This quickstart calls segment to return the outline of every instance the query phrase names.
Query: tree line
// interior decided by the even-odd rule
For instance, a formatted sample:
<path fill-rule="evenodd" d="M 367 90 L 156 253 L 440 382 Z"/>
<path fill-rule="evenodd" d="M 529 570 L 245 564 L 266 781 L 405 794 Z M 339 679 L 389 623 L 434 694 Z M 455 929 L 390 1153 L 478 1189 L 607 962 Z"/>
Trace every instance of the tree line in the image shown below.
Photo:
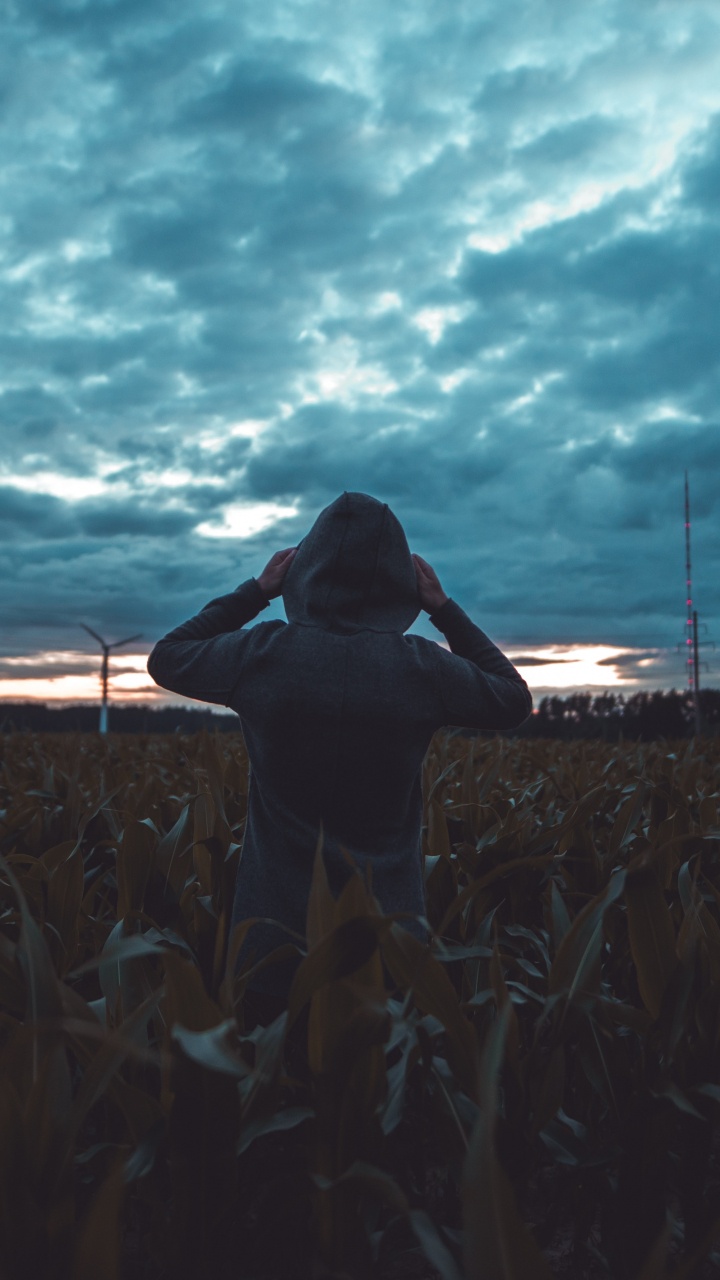
<path fill-rule="evenodd" d="M 610 741 L 627 740 L 651 741 L 661 738 L 690 738 L 696 731 L 694 694 L 688 690 L 672 690 L 640 691 L 628 696 L 621 693 L 573 693 L 563 697 L 553 696 L 541 698 L 530 718 L 517 732 L 522 737 L 549 737 L 565 739 L 592 738 Z M 713 736 L 720 734 L 720 690 L 708 688 L 699 691 L 701 732 Z"/>
<path fill-rule="evenodd" d="M 545 696 L 538 701 L 529 719 L 517 730 L 498 732 L 497 736 L 564 739 L 595 738 L 611 741 L 632 739 L 646 741 L 662 738 L 688 738 L 696 731 L 693 692 L 673 690 L 642 691 L 628 696 L 622 693 L 608 692 L 601 693 L 579 692 L 561 696 Z M 181 706 L 115 705 L 109 707 L 109 731 L 119 733 L 191 733 L 201 731 L 238 732 L 239 723 L 237 715 Z M 0 703 L 0 732 L 24 731 L 43 732 L 96 732 L 99 714 L 97 705 L 72 705 L 56 707 L 41 703 Z M 720 733 L 720 689 L 700 690 L 701 732 L 714 736 Z"/>

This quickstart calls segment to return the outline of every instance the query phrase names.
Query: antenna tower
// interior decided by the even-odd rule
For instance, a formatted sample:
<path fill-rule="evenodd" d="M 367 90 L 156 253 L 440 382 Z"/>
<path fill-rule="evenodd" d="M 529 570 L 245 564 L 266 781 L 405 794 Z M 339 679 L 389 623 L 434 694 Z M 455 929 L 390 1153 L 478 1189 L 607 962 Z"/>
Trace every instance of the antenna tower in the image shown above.
<path fill-rule="evenodd" d="M 685 474 L 685 534 L 686 556 L 686 585 L 687 627 L 685 643 L 686 647 L 686 665 L 689 690 L 695 690 L 697 682 L 696 660 L 697 656 L 696 633 L 693 616 L 691 570 L 691 531 L 688 474 L 686 469 Z"/>
<path fill-rule="evenodd" d="M 700 641 L 698 635 L 699 627 L 706 624 L 699 624 L 697 610 L 693 610 L 691 562 L 691 529 L 688 472 L 685 470 L 685 535 L 686 557 L 686 605 L 687 609 L 686 630 L 684 642 L 688 683 L 688 689 L 693 695 L 695 726 L 696 735 L 702 733 L 702 718 L 700 702 L 700 668 L 699 649 L 701 645 L 710 644 L 715 648 L 714 642 L 708 641 Z"/>
<path fill-rule="evenodd" d="M 100 643 L 103 654 L 101 671 L 102 693 L 99 722 L 99 731 L 102 735 L 108 732 L 108 701 L 109 653 L 111 649 L 117 648 L 141 637 L 140 633 L 116 642 L 107 642 L 91 628 L 85 624 L 81 623 L 82 627 Z"/>

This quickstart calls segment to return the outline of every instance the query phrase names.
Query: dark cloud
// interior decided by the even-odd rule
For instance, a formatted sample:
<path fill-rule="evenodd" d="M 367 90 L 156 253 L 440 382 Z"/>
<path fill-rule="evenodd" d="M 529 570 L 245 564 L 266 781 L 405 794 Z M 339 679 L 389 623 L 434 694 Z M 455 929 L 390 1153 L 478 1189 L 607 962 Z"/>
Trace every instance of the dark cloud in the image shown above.
<path fill-rule="evenodd" d="M 77 530 L 78 524 L 76 513 L 68 504 L 49 495 L 39 495 L 6 485 L 0 487 L 0 535 L 3 541 L 11 544 L 26 540 L 48 544 L 55 539 L 70 536 Z"/>
<path fill-rule="evenodd" d="M 598 660 L 598 666 L 610 666 L 620 668 L 630 668 L 634 669 L 643 663 L 650 663 L 657 660 L 657 651 L 648 650 L 644 651 L 640 650 L 632 653 L 622 653 L 612 657 L 604 658 Z"/>
<path fill-rule="evenodd" d="M 520 667 L 546 666 L 567 663 L 567 658 L 540 657 L 528 655 L 519 655 L 513 654 L 513 662 Z"/>
<path fill-rule="evenodd" d="M 711 118 L 704 132 L 699 136 L 693 153 L 684 167 L 682 184 L 684 197 L 689 211 L 699 209 L 708 214 L 713 221 L 717 223 L 718 202 L 720 198 L 720 112 Z"/>
<path fill-rule="evenodd" d="M 594 159 L 625 133 L 619 121 L 609 118 L 592 116 L 572 121 L 568 124 L 556 125 L 516 150 L 515 155 L 516 162 L 531 169 L 549 169 L 564 165 L 574 165 L 590 156 Z"/>
<path fill-rule="evenodd" d="M 289 42 L 280 47 L 281 58 L 269 56 L 264 59 L 238 58 L 222 70 L 218 83 L 212 82 L 204 93 L 189 101 L 177 118 L 178 128 L 192 127 L 200 130 L 203 136 L 207 130 L 226 129 L 259 135 L 264 141 L 279 136 L 282 142 L 287 142 L 310 124 L 315 124 L 331 137 L 339 116 L 352 116 L 354 105 L 369 106 L 359 95 L 353 95 L 331 83 L 320 83 L 296 71 L 293 66 L 293 45 Z"/>
<path fill-rule="evenodd" d="M 158 538 L 172 538 L 192 528 L 197 522 L 197 516 L 194 512 L 182 510 L 156 510 L 141 507 L 136 503 L 110 503 L 94 504 L 83 503 L 79 510 L 79 522 L 82 532 L 88 536 L 100 539 L 114 538 L 120 536 L 139 536 Z"/>
<path fill-rule="evenodd" d="M 641 6 L 513 0 L 451 13 L 439 5 L 345 6 L 342 23 L 324 6 L 267 5 L 250 13 L 222 1 L 201 12 L 190 1 L 28 0 L 8 5 L 2 69 L 3 340 L 0 346 L 0 546 L 6 654 L 78 646 L 77 618 L 122 634 L 140 629 L 151 640 L 305 532 L 321 508 L 346 487 L 372 493 L 393 505 L 416 549 L 437 566 L 445 586 L 492 634 L 529 650 L 554 641 L 637 646 L 623 670 L 641 679 L 640 656 L 674 644 L 684 605 L 683 472 L 691 472 L 697 600 L 704 618 L 717 619 L 718 404 L 720 400 L 720 123 L 715 108 L 720 32 L 709 0 Z M 207 537 L 238 504 L 255 513 L 243 538 Z M 293 508 L 297 514 L 258 531 L 257 504 Z"/>

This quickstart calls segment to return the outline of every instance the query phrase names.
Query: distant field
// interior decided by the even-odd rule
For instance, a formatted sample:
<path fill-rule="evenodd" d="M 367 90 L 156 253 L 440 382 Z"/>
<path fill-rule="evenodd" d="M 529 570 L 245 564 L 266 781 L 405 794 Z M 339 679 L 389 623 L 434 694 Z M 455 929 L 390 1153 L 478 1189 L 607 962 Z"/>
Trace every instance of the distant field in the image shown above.
<path fill-rule="evenodd" d="M 720 1262 L 720 738 L 624 744 L 436 736 L 424 764 L 425 825 L 423 841 L 428 919 L 435 935 L 429 949 L 379 911 L 356 876 L 335 903 L 315 857 L 306 949 L 285 1011 L 267 1028 L 246 1025 L 246 971 L 232 977 L 243 926 L 226 937 L 247 803 L 247 757 L 240 735 L 191 735 L 4 734 L 0 742 L 0 1280 L 33 1274 L 61 1279 L 318 1276 L 520 1280 L 611 1276 L 621 1280 L 706 1280 Z"/>

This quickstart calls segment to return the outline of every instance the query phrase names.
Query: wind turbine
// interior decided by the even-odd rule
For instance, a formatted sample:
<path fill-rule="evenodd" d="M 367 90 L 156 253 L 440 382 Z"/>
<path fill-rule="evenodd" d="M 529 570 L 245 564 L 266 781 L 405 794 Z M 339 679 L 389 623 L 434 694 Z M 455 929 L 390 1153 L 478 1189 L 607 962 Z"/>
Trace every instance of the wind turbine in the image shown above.
<path fill-rule="evenodd" d="M 79 624 L 92 636 L 98 641 L 102 648 L 103 654 L 101 674 L 102 686 L 102 700 L 100 709 L 99 732 L 104 735 L 108 730 L 108 676 L 109 654 L 110 649 L 119 647 L 137 639 L 141 638 L 141 633 L 131 636 L 120 641 L 108 643 L 91 628 L 85 624 Z"/>

